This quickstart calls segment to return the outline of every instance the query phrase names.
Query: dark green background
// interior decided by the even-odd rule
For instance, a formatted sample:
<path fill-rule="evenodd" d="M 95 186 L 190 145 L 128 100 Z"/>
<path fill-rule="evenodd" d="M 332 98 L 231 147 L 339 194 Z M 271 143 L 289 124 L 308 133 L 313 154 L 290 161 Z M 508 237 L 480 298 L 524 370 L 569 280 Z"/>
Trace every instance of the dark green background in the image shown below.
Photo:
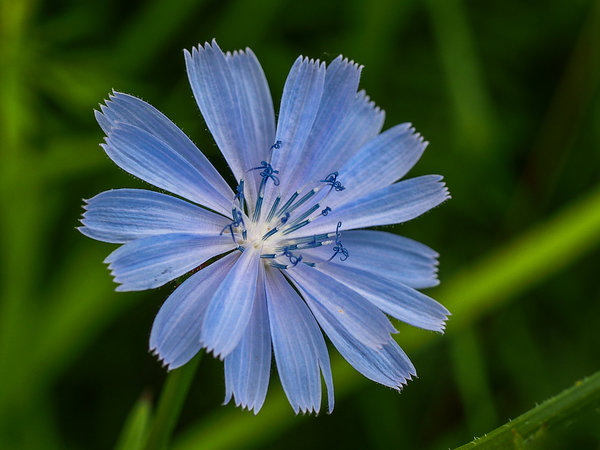
<path fill-rule="evenodd" d="M 103 449 L 112 447 L 131 408 L 141 396 L 157 399 L 166 373 L 146 349 L 153 318 L 174 285 L 143 293 L 117 293 L 102 260 L 115 247 L 86 239 L 76 231 L 82 200 L 109 188 L 143 186 L 112 163 L 97 145 L 104 138 L 91 113 L 113 88 L 146 99 L 182 127 L 221 171 L 227 169 L 203 122 L 187 83 L 182 50 L 215 37 L 224 51 L 251 46 L 261 62 L 277 106 L 288 69 L 298 54 L 329 61 L 340 53 L 365 65 L 361 86 L 387 114 L 386 127 L 410 120 L 431 144 L 412 174 L 444 174 L 454 199 L 415 221 L 392 229 L 430 245 L 441 253 L 440 277 L 443 284 L 479 261 L 598 187 L 600 162 L 600 22 L 598 1 L 481 2 L 458 0 L 400 1 L 215 1 L 133 2 L 1 0 L 0 15 L 0 211 L 2 222 L 0 237 L 0 447 L 8 449 Z M 576 261 L 526 283 L 505 301 L 455 331 L 451 317 L 447 336 L 427 336 L 430 346 L 410 353 L 420 376 L 399 394 L 363 379 L 353 381 L 353 388 L 338 396 L 334 414 L 300 418 L 287 409 L 284 428 L 267 429 L 259 441 L 239 439 L 235 447 L 282 448 L 445 448 L 457 446 L 502 424 L 597 369 L 600 358 L 597 238 L 571 257 L 566 249 L 563 258 Z M 222 364 L 206 356 L 201 362 L 175 435 L 234 408 L 220 406 L 224 395 Z M 557 448 L 599 448 L 598 414 L 566 425 L 550 443 Z M 282 393 L 275 371 L 266 403 Z"/>

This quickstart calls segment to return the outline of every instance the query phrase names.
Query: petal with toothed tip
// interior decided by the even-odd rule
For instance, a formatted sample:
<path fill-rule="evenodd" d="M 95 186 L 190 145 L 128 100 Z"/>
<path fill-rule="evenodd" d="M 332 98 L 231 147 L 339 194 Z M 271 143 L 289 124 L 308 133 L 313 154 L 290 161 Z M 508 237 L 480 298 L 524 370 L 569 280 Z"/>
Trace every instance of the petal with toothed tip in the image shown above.
<path fill-rule="evenodd" d="M 230 214 L 232 194 L 227 198 L 218 193 L 196 168 L 185 158 L 166 142 L 154 135 L 137 127 L 128 124 L 120 123 L 113 127 L 101 146 L 112 160 L 120 167 L 135 176 L 157 187 L 178 195 L 226 215 Z"/>
<path fill-rule="evenodd" d="M 327 348 L 321 332 L 314 318 L 302 300 L 279 270 L 267 267 L 266 271 L 267 279 L 267 297 L 273 347 L 277 366 L 282 385 L 287 397 L 295 412 L 316 412 L 320 411 L 321 395 L 321 383 L 320 372 L 322 372 L 327 390 L 329 411 L 333 411 L 334 401 L 333 384 Z"/>
<path fill-rule="evenodd" d="M 403 177 L 418 162 L 428 143 L 407 123 L 388 129 L 367 143 L 339 169 L 339 175 L 346 189 L 336 194 L 331 200 L 332 207 L 343 204 L 358 193 L 362 196 L 391 184 Z"/>
<path fill-rule="evenodd" d="M 272 153 L 271 163 L 274 169 L 279 170 L 280 175 L 284 182 L 278 189 L 271 187 L 265 196 L 265 203 L 271 205 L 277 191 L 281 190 L 281 194 L 285 197 L 296 189 L 303 180 L 293 171 L 304 155 L 303 150 L 308 138 L 317 114 L 323 92 L 326 71 L 324 63 L 306 58 L 298 57 L 291 69 L 286 80 L 282 97 L 277 126 L 276 141 L 281 141 L 281 147 Z"/>
<path fill-rule="evenodd" d="M 350 332 L 339 326 L 336 320 L 331 313 L 309 297 L 305 297 L 315 317 L 333 344 L 344 358 L 357 370 L 366 377 L 383 385 L 397 389 L 401 389 L 406 382 L 416 375 L 416 371 L 412 363 L 396 342 L 390 336 L 382 347 L 374 349 L 363 344 Z"/>
<path fill-rule="evenodd" d="M 261 67 L 251 50 L 225 55 L 214 40 L 210 43 L 193 48 L 191 53 L 185 50 L 185 58 L 189 81 L 200 110 L 209 129 L 232 171 L 236 180 L 246 178 L 247 197 L 252 201 L 256 198 L 257 185 L 253 178 L 246 176 L 246 171 L 267 157 L 275 135 L 273 106 L 267 83 Z"/>
<path fill-rule="evenodd" d="M 180 276 L 197 267 L 212 257 L 228 251 L 234 248 L 234 244 L 229 236 L 184 234 L 180 233 L 174 233 L 133 240 L 123 245 L 111 253 L 105 260 L 114 277 L 114 281 L 120 284 L 116 291 L 133 291 L 144 290 L 158 287 Z"/>
<path fill-rule="evenodd" d="M 356 95 L 351 106 L 345 114 L 337 128 L 337 133 L 331 136 L 312 162 L 312 169 L 305 177 L 310 180 L 320 180 L 325 175 L 337 170 L 365 144 L 378 135 L 382 128 L 386 114 L 372 102 L 362 89 Z"/>
<path fill-rule="evenodd" d="M 191 276 L 185 281 L 169 296 L 160 309 L 154 321 L 150 337 L 150 349 L 172 370 L 185 364 L 201 349 L 200 338 L 201 325 L 206 309 L 214 291 L 222 280 L 232 268 L 239 256 L 237 251 L 222 258 Z"/>
<path fill-rule="evenodd" d="M 386 279 L 391 283 L 400 283 L 418 289 L 435 286 L 439 284 L 437 276 L 437 252 L 420 243 L 408 238 L 383 231 L 363 230 L 351 230 L 342 233 L 341 239 L 350 253 L 350 257 L 342 262 L 338 256 L 328 262 L 328 265 L 352 268 L 366 272 L 373 277 Z M 306 260 L 317 262 L 328 261 L 333 254 L 332 249 L 333 245 L 326 245 L 305 250 Z M 295 243 L 293 239 L 288 243 Z"/>
<path fill-rule="evenodd" d="M 327 264 L 316 265 L 318 270 L 362 295 L 367 300 L 387 314 L 395 318 L 414 326 L 433 331 L 443 331 L 445 327 L 445 322 L 450 314 L 448 310 L 431 298 L 401 283 L 392 283 L 386 278 L 374 276 L 370 273 L 356 268 L 341 265 Z"/>
<path fill-rule="evenodd" d="M 266 292 L 264 268 L 262 263 L 259 267 L 256 296 L 253 307 L 250 321 L 238 345 L 224 360 L 226 391 L 225 404 L 229 402 L 232 396 L 235 400 L 235 405 L 252 410 L 257 414 L 263 405 L 266 395 L 269 382 L 271 363 L 271 338 L 266 299 Z"/>
<path fill-rule="evenodd" d="M 309 180 L 316 158 L 328 148 L 331 142 L 335 140 L 343 127 L 346 116 L 354 105 L 354 101 L 357 91 L 362 66 L 338 56 L 327 66 L 322 96 L 316 118 L 313 124 L 300 160 L 296 164 L 297 169 L 293 169 L 294 178 Z"/>
<path fill-rule="evenodd" d="M 100 111 L 94 111 L 97 121 L 108 136 L 115 127 L 129 125 L 150 134 L 160 141 L 172 152 L 177 154 L 191 166 L 192 166 L 199 176 L 192 180 L 200 192 L 197 192 L 195 198 L 189 199 L 212 208 L 220 212 L 227 212 L 231 196 L 231 190 L 219 173 L 203 154 L 183 132 L 178 127 L 159 111 L 151 105 L 136 97 L 118 92 L 113 92 L 105 104 L 100 106 Z M 144 180 L 143 176 L 133 173 Z M 126 166 L 121 168 L 130 171 Z"/>
<path fill-rule="evenodd" d="M 140 189 L 116 189 L 103 192 L 86 201 L 85 210 L 81 221 L 83 225 L 79 230 L 86 236 L 106 242 L 115 243 L 125 243 L 135 239 L 164 234 L 175 233 L 189 233 L 209 235 L 218 234 L 231 221 L 222 216 L 175 197 L 152 191 Z"/>
<path fill-rule="evenodd" d="M 292 268 L 289 268 L 286 273 L 297 288 L 301 289 L 309 295 L 313 301 L 318 303 L 334 317 L 340 327 L 351 333 L 363 344 L 373 348 L 379 348 L 388 340 L 390 333 L 396 331 L 387 318 L 380 310 L 365 299 L 358 293 L 322 273 L 315 268 L 300 264 Z"/>
<path fill-rule="evenodd" d="M 291 233 L 289 237 L 309 236 L 315 234 L 330 232 L 335 229 L 337 222 L 342 221 L 342 231 L 366 227 L 402 223 L 415 218 L 437 206 L 450 197 L 447 189 L 440 175 L 427 175 L 398 182 L 348 202 L 336 208 L 325 217 L 321 217 L 306 226 Z"/>

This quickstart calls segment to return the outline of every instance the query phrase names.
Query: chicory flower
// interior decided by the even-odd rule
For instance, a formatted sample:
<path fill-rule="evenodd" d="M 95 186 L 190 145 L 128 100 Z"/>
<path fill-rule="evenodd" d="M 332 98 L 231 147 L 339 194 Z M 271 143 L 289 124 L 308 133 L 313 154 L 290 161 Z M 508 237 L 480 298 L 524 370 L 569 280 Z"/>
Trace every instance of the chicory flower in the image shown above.
<path fill-rule="evenodd" d="M 358 87 L 362 67 L 340 56 L 328 64 L 299 56 L 288 75 L 276 121 L 269 89 L 260 64 L 250 49 L 224 54 L 214 41 L 185 52 L 188 77 L 198 106 L 237 183 L 233 190 L 191 140 L 163 114 L 137 97 L 114 92 L 95 115 L 106 136 L 102 149 L 122 169 L 169 194 L 145 189 L 112 189 L 87 200 L 80 232 L 98 240 L 122 245 L 105 258 L 121 292 L 155 288 L 194 271 L 167 299 L 154 321 L 149 346 L 170 370 L 182 366 L 203 348 L 225 361 L 226 398 L 257 413 L 265 401 L 273 355 L 284 390 L 294 411 L 320 411 L 322 375 L 328 393 L 328 410 L 333 409 L 334 399 L 330 361 L 323 331 L 342 356 L 364 376 L 398 390 L 416 373 L 412 363 L 390 334 L 396 331 L 388 316 L 427 330 L 442 331 L 449 312 L 436 301 L 416 290 L 437 285 L 437 253 L 423 245 L 392 233 L 361 228 L 403 223 L 424 213 L 450 197 L 440 176 L 423 176 L 400 181 L 420 158 L 427 144 L 408 123 L 381 131 L 385 116 Z"/>

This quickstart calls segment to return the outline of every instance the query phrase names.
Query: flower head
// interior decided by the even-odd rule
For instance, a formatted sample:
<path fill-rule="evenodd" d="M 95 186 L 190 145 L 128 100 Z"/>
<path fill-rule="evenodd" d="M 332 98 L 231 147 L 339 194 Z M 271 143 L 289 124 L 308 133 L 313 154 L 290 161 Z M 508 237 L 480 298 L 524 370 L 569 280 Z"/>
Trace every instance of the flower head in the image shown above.
<path fill-rule="evenodd" d="M 273 355 L 284 390 L 295 412 L 320 411 L 322 375 L 327 389 L 329 411 L 333 408 L 333 381 L 324 333 L 347 361 L 367 378 L 399 390 L 415 373 L 415 368 L 390 334 L 396 332 L 387 315 L 423 329 L 442 331 L 449 312 L 437 302 L 416 290 L 436 285 L 436 252 L 419 243 L 387 232 L 356 229 L 405 222 L 433 208 L 449 197 L 440 176 L 423 176 L 398 182 L 420 158 L 427 144 L 408 124 L 397 125 L 381 133 L 384 115 L 358 87 L 362 67 L 340 56 L 328 64 L 299 57 L 292 67 L 285 84 L 277 124 L 267 82 L 252 50 L 223 53 L 214 41 L 185 52 L 188 77 L 202 115 L 238 183 L 233 191 L 203 154 L 179 128 L 147 102 L 115 91 L 95 115 L 106 136 L 102 147 L 118 167 L 172 195 L 141 189 L 108 190 L 87 201 L 80 231 L 91 238 L 122 245 L 105 258 L 121 292 L 156 288 L 203 265 L 175 289 L 160 309 L 151 331 L 150 347 L 171 370 L 185 364 L 203 347 L 225 361 L 226 399 L 258 412 L 265 400 Z"/>

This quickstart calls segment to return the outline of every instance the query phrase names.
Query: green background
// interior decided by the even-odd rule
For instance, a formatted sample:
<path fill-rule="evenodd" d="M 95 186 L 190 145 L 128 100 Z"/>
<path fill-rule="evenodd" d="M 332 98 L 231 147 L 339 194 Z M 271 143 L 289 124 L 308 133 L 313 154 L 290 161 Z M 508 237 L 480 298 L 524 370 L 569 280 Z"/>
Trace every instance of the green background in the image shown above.
<path fill-rule="evenodd" d="M 175 285 L 141 293 L 117 293 L 102 260 L 115 246 L 86 239 L 76 231 L 83 199 L 110 188 L 144 186 L 114 165 L 98 146 L 104 136 L 91 113 L 113 88 L 148 100 L 182 128 L 222 172 L 226 167 L 203 122 L 187 83 L 182 50 L 214 38 L 225 51 L 250 46 L 261 61 L 277 106 L 288 69 L 298 54 L 329 61 L 340 53 L 364 65 L 361 86 L 387 114 L 386 127 L 410 120 L 431 144 L 411 175 L 442 173 L 454 198 L 416 221 L 388 229 L 418 240 L 440 251 L 440 287 L 427 292 L 453 311 L 445 337 L 400 324 L 398 341 L 408 351 L 420 375 L 399 394 L 364 379 L 335 357 L 336 408 L 332 415 L 296 416 L 282 399 L 282 391 L 274 371 L 264 410 L 257 417 L 222 404 L 225 390 L 221 362 L 204 356 L 195 376 L 175 432 L 174 448 L 454 448 L 499 426 L 597 370 L 600 359 L 598 263 L 600 234 L 600 95 L 600 6 L 591 0 L 478 2 L 461 0 L 283 1 L 56 1 L 0 0 L 0 449 L 103 449 L 113 447 L 133 406 L 156 402 L 167 373 L 148 352 L 147 343 L 154 315 Z M 597 410 L 558 426 L 542 448 L 600 448 L 600 419 Z"/>

